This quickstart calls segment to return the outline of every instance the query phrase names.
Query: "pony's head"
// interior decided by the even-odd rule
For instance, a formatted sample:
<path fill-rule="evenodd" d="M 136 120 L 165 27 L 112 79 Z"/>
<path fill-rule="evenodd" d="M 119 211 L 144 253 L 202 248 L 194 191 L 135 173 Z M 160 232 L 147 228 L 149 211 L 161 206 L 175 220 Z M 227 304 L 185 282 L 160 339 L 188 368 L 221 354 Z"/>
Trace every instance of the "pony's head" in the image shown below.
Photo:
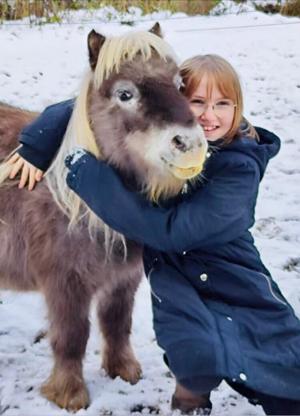
<path fill-rule="evenodd" d="M 169 45 L 161 37 L 160 28 L 157 23 L 149 32 L 134 32 L 118 37 L 107 38 L 93 30 L 88 36 L 88 46 L 90 70 L 83 84 L 61 149 L 49 175 L 50 184 L 58 201 L 74 220 L 80 211 L 78 205 L 74 211 L 74 202 L 77 197 L 66 188 L 63 160 L 66 154 L 75 146 L 81 146 L 111 164 L 130 180 L 152 200 L 173 196 L 179 192 L 186 181 L 198 175 L 202 170 L 206 155 L 207 147 L 203 132 L 193 116 L 187 100 L 180 92 L 181 80 L 175 56 Z"/>

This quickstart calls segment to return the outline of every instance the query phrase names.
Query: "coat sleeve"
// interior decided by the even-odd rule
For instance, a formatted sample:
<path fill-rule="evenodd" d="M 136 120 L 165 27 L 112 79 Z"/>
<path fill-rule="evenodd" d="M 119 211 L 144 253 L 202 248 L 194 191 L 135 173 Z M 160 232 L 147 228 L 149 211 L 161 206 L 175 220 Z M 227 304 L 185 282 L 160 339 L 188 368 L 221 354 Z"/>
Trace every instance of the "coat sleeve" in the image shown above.
<path fill-rule="evenodd" d="M 23 129 L 20 136 L 19 141 L 22 145 L 18 150 L 18 153 L 27 161 L 43 171 L 47 170 L 55 156 L 61 144 L 74 107 L 74 100 L 72 99 L 49 106 L 39 115 L 37 119 Z"/>
<path fill-rule="evenodd" d="M 108 165 L 95 159 L 91 154 L 86 154 L 72 167 L 67 177 L 68 184 L 105 223 L 128 238 L 156 249 L 167 252 L 181 252 L 204 247 L 221 245 L 232 241 L 253 225 L 254 219 L 254 212 L 259 182 L 259 172 L 255 162 L 243 161 L 233 163 L 225 160 L 214 169 L 214 176 L 207 184 L 197 190 L 187 199 L 169 208 L 154 206 L 139 194 L 128 190 L 123 184 L 117 173 Z"/>

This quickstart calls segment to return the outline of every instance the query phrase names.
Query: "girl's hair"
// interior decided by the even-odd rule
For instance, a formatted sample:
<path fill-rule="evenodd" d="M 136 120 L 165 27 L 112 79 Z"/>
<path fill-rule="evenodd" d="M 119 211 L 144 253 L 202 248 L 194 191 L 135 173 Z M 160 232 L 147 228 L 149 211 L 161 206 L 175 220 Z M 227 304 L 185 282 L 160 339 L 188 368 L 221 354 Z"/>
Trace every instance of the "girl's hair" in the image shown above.
<path fill-rule="evenodd" d="M 232 126 L 224 138 L 226 143 L 230 143 L 234 138 L 246 134 L 251 137 L 258 139 L 258 135 L 254 128 L 243 116 L 243 99 L 241 87 L 238 75 L 229 62 L 217 55 L 210 54 L 208 55 L 198 55 L 184 61 L 180 67 L 180 73 L 182 78 L 183 84 L 181 88 L 182 93 L 189 99 L 198 87 L 203 77 L 206 76 L 208 80 L 207 95 L 211 95 L 213 87 L 216 86 L 225 97 L 232 100 L 236 104 Z"/>

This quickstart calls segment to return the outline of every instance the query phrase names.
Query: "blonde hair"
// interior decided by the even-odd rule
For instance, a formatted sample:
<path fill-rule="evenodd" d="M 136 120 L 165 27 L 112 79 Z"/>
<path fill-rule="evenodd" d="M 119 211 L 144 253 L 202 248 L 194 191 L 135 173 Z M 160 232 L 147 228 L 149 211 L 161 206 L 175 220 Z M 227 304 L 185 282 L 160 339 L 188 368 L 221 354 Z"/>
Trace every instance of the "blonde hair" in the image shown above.
<path fill-rule="evenodd" d="M 100 230 L 104 231 L 106 253 L 108 258 L 111 256 L 114 242 L 121 239 L 126 253 L 126 246 L 124 237 L 113 231 L 103 223 L 103 221 L 95 215 L 75 193 L 69 189 L 66 183 L 67 170 L 64 163 L 65 156 L 72 151 L 74 147 L 79 146 L 87 150 L 98 158 L 101 158 L 101 149 L 98 148 L 91 126 L 87 110 L 88 95 L 91 84 L 97 89 L 99 89 L 104 80 L 108 79 L 113 72 L 119 72 L 122 63 L 132 61 L 138 54 L 145 61 L 149 60 L 154 53 L 166 61 L 169 56 L 174 58 L 174 54 L 170 46 L 161 38 L 149 32 L 134 32 L 119 37 L 111 38 L 107 38 L 100 50 L 96 67 L 94 73 L 90 71 L 85 78 L 74 108 L 72 116 L 70 121 L 60 149 L 55 160 L 47 174 L 47 180 L 48 186 L 56 202 L 64 213 L 69 217 L 70 221 L 69 225 L 72 229 L 84 216 L 88 224 L 89 233 L 93 239 Z"/>
<path fill-rule="evenodd" d="M 246 133 L 251 137 L 256 138 L 258 137 L 254 128 L 243 116 L 243 98 L 242 91 L 238 75 L 230 63 L 220 56 L 212 54 L 206 55 L 198 55 L 186 60 L 180 66 L 180 73 L 183 80 L 183 86 L 181 89 L 182 93 L 188 98 L 190 98 L 199 85 L 203 77 L 206 76 L 208 80 L 207 91 L 208 96 L 211 95 L 213 87 L 216 86 L 225 97 L 232 100 L 236 105 L 234 113 L 233 122 L 231 127 L 224 138 L 226 143 L 230 142 L 236 137 Z"/>

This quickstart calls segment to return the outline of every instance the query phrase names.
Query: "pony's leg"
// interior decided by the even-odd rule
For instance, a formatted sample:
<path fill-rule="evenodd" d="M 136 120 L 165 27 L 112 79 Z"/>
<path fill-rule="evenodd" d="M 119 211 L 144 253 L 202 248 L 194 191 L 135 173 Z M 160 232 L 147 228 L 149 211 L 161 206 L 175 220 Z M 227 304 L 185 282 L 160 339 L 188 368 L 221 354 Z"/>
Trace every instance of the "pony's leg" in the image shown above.
<path fill-rule="evenodd" d="M 59 278 L 52 276 L 53 284 L 46 290 L 46 300 L 48 304 L 50 323 L 50 336 L 55 362 L 52 372 L 49 378 L 41 388 L 41 392 L 47 399 L 56 403 L 59 407 L 74 411 L 87 407 L 89 403 L 89 397 L 87 389 L 84 382 L 82 371 L 82 360 L 84 355 L 89 334 L 89 322 L 88 318 L 90 302 L 90 296 L 81 283 L 80 277 L 74 273 L 70 275 L 66 280 L 64 275 Z"/>
<path fill-rule="evenodd" d="M 138 277 L 135 282 L 128 282 L 117 287 L 98 304 L 98 316 L 103 335 L 104 347 L 102 357 L 103 357 L 102 366 L 106 371 L 110 377 L 114 378 L 118 376 L 127 381 L 133 384 L 137 383 L 141 375 L 141 367 L 135 356 L 130 343 L 130 338 L 132 319 L 132 313 L 134 301 L 134 295 L 141 277 Z"/>

